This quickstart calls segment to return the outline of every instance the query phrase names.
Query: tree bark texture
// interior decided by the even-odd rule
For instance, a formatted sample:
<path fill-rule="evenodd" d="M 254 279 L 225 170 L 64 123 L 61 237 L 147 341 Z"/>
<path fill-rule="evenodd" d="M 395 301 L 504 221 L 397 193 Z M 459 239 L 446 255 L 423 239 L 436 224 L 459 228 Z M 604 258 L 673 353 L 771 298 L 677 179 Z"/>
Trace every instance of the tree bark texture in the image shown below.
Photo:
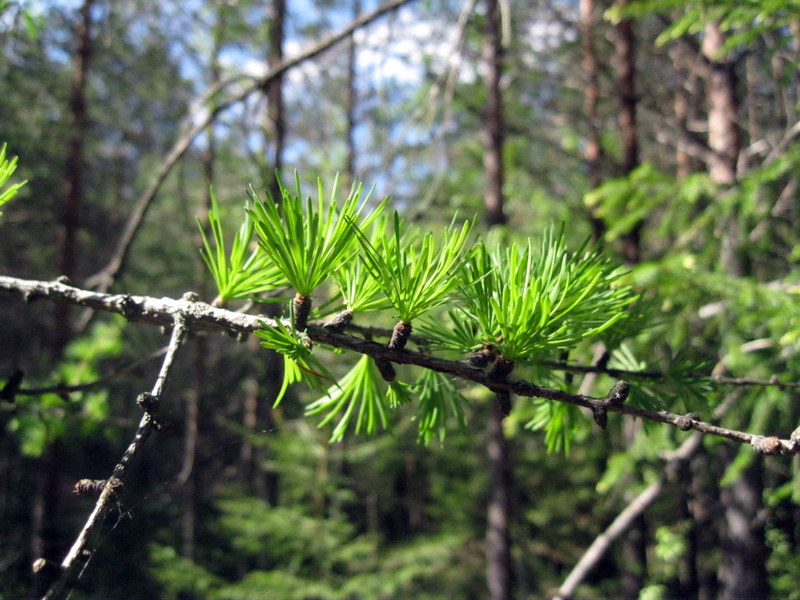
<path fill-rule="evenodd" d="M 510 463 L 510 445 L 504 434 L 503 427 L 504 414 L 497 402 L 492 401 L 489 410 L 487 430 L 487 450 L 490 486 L 487 508 L 486 551 L 486 573 L 489 596 L 492 600 L 506 600 L 512 597 L 513 575 L 510 535 L 512 473 Z M 485 193 L 486 222 L 490 227 L 503 224 L 508 220 L 504 208 L 503 187 L 504 183 L 503 150 L 505 136 L 500 83 L 503 63 L 503 51 L 501 37 L 501 8 L 499 0 L 486 0 L 486 21 L 483 44 L 483 59 L 486 70 L 485 83 L 487 96 L 484 111 L 483 140 L 484 144 L 483 157 L 486 184 Z"/>
<path fill-rule="evenodd" d="M 265 130 L 270 139 L 271 154 L 269 162 L 272 172 L 268 174 L 269 187 L 273 197 L 279 199 L 279 190 L 274 173 L 282 170 L 283 165 L 282 161 L 286 134 L 283 95 L 283 76 L 279 75 L 268 83 L 264 90 L 267 100 L 267 126 Z M 271 13 L 268 23 L 267 33 L 268 37 L 267 61 L 270 68 L 274 68 L 283 63 L 284 57 L 284 45 L 286 10 L 286 0 L 273 0 Z"/>
<path fill-rule="evenodd" d="M 355 183 L 356 142 L 355 138 L 356 116 L 356 108 L 358 101 L 358 95 L 356 83 L 356 75 L 357 45 L 354 36 L 351 36 L 348 43 L 347 64 L 347 87 L 346 110 L 346 143 L 345 186 L 347 190 Z M 353 0 L 353 19 L 357 18 L 361 10 L 361 0 Z"/>
<path fill-rule="evenodd" d="M 730 185 L 736 182 L 737 164 L 741 150 L 741 136 L 737 121 L 738 103 L 736 93 L 736 78 L 733 61 L 722 52 L 726 37 L 717 23 L 711 22 L 705 27 L 702 52 L 709 65 L 709 71 L 706 90 L 706 95 L 708 114 L 708 143 L 712 152 L 709 165 L 710 176 L 717 184 Z"/>
<path fill-rule="evenodd" d="M 760 461 L 755 460 L 738 478 L 722 491 L 721 500 L 724 513 L 725 531 L 722 542 L 723 562 L 720 572 L 721 598 L 728 599 L 765 598 L 769 590 L 766 579 L 766 555 L 764 535 L 764 525 L 759 516 L 762 509 L 763 484 Z M 708 170 L 712 180 L 720 186 L 730 186 L 737 182 L 737 166 L 742 148 L 742 139 L 737 120 L 738 103 L 734 62 L 724 51 L 726 36 L 717 23 L 712 21 L 705 27 L 702 51 L 710 66 L 706 90 L 708 114 L 708 142 L 712 153 Z M 738 216 L 735 212 L 722 223 L 720 266 L 728 275 L 744 276 L 744 266 L 739 252 L 740 238 Z"/>
<path fill-rule="evenodd" d="M 500 4 L 498 0 L 486 0 L 486 23 L 483 44 L 483 60 L 486 71 L 485 79 L 486 95 L 483 130 L 484 145 L 483 160 L 486 180 L 485 205 L 487 225 L 491 226 L 504 224 L 508 219 L 504 211 L 504 200 L 502 191 L 504 179 L 503 150 L 505 131 L 500 83 L 504 58 L 500 27 Z"/>
<path fill-rule="evenodd" d="M 723 563 L 720 572 L 721 600 L 744 600 L 765 598 L 769 597 L 769 589 L 766 566 L 767 551 L 764 539 L 764 524 L 760 516 L 762 510 L 763 474 L 763 463 L 757 458 L 735 481 L 722 490 L 721 498 L 723 506 L 726 530 L 722 545 L 723 555 Z"/>
<path fill-rule="evenodd" d="M 70 135 L 68 141 L 62 192 L 64 199 L 62 222 L 61 255 L 59 261 L 60 274 L 73 279 L 77 271 L 77 255 L 79 223 L 79 215 L 84 187 L 84 144 L 87 131 L 87 103 L 86 99 L 87 77 L 92 51 L 92 8 L 95 0 L 85 0 L 79 11 L 79 18 L 75 33 L 76 42 L 73 58 L 70 103 Z M 59 503 L 63 448 L 59 442 L 51 442 L 46 447 L 41 458 L 36 493 L 33 502 L 33 533 L 31 537 L 31 549 L 33 561 L 42 558 L 53 561 L 59 551 Z M 60 303 L 54 307 L 54 341 L 51 351 L 53 363 L 59 363 L 72 335 L 71 316 L 71 306 Z M 34 596 L 41 596 L 49 586 L 48 570 L 34 574 L 32 592 Z"/>
<path fill-rule="evenodd" d="M 617 90 L 619 108 L 618 120 L 622 149 L 620 171 L 623 176 L 627 176 L 639 166 L 639 150 L 637 120 L 637 108 L 635 54 L 636 46 L 632 20 L 624 19 L 616 26 L 616 52 Z M 640 220 L 622 238 L 622 251 L 625 261 L 629 264 L 635 264 L 641 261 L 641 231 L 643 224 Z M 617 4 L 621 6 L 628 4 L 628 0 L 618 0 Z"/>
<path fill-rule="evenodd" d="M 510 531 L 512 475 L 510 445 L 504 434 L 503 425 L 504 414 L 497 402 L 490 402 L 487 430 L 487 452 L 489 464 L 490 485 L 487 509 L 486 552 L 487 563 L 486 567 L 489 596 L 490 600 L 507 600 L 512 597 L 513 579 L 513 567 L 511 553 Z"/>

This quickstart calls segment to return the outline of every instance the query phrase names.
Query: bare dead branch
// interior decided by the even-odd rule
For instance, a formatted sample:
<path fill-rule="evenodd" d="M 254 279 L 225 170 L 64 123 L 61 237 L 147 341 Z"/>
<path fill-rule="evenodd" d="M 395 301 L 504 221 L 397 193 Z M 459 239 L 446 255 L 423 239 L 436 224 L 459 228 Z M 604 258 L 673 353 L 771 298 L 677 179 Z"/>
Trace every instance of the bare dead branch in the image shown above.
<path fill-rule="evenodd" d="M 99 528 L 107 511 L 118 499 L 122 483 L 130 466 L 157 423 L 158 408 L 177 353 L 187 333 L 186 320 L 180 313 L 176 312 L 173 317 L 174 323 L 171 339 L 159 373 L 150 393 L 141 393 L 137 401 L 144 412 L 133 440 L 106 482 L 92 512 L 77 537 L 73 545 L 61 564 L 60 573 L 45 595 L 43 600 L 54 600 L 65 597 L 69 592 L 76 575 L 89 559 L 94 551 L 93 533 Z"/>
<path fill-rule="evenodd" d="M 510 392 L 519 396 L 540 398 L 582 406 L 591 410 L 603 410 L 668 424 L 684 431 L 693 430 L 722 437 L 740 443 L 749 444 L 761 454 L 800 454 L 800 440 L 759 435 L 721 427 L 702 420 L 695 414 L 682 415 L 665 411 L 653 411 L 628 404 L 619 394 L 619 382 L 603 399 L 540 386 L 524 380 L 492 377 L 490 373 L 463 361 L 451 360 L 406 349 L 393 349 L 370 340 L 335 331 L 320 325 L 309 325 L 307 332 L 311 340 L 317 343 L 348 350 L 400 364 L 410 364 L 452 375 L 484 386 L 494 392 Z M 0 289 L 15 293 L 30 301 L 41 298 L 63 301 L 97 310 L 122 314 L 130 321 L 143 322 L 170 327 L 178 316 L 184 319 L 187 329 L 250 333 L 263 326 L 275 325 L 275 320 L 264 316 L 243 314 L 194 301 L 189 294 L 180 300 L 123 294 L 107 294 L 81 289 L 58 282 L 33 281 L 4 276 L 0 276 Z"/>

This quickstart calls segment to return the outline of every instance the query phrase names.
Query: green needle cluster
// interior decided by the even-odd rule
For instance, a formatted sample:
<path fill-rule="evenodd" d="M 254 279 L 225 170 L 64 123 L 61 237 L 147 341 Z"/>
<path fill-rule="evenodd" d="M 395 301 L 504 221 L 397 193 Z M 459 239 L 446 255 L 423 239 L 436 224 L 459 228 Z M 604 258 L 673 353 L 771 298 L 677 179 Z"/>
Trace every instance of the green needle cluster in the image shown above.
<path fill-rule="evenodd" d="M 443 437 L 448 422 L 464 423 L 464 400 L 451 380 L 438 373 L 425 371 L 412 386 L 399 380 L 391 360 L 362 357 L 348 374 L 337 381 L 317 358 L 306 330 L 314 293 L 321 297 L 319 313 L 340 311 L 327 326 L 342 332 L 356 314 L 392 308 L 398 317 L 387 346 L 402 351 L 412 331 L 412 322 L 440 307 L 420 328 L 422 335 L 436 349 L 459 353 L 473 367 L 490 369 L 488 374 L 498 380 L 510 374 L 517 364 L 532 364 L 593 336 L 602 336 L 615 346 L 635 332 L 646 306 L 623 280 L 621 271 L 585 243 L 576 253 L 566 248 L 563 230 L 548 230 L 541 240 L 492 249 L 473 239 L 474 221 L 453 222 L 439 235 L 418 233 L 397 214 L 382 217 L 386 200 L 370 210 L 361 186 L 353 187 L 342 203 L 336 200 L 336 181 L 328 196 L 318 180 L 316 198 L 303 198 L 298 176 L 291 191 L 280 181 L 281 197 L 260 199 L 251 189 L 244 219 L 227 252 L 217 200 L 213 195 L 209 221 L 211 237 L 204 236 L 203 258 L 214 276 L 222 302 L 293 287 L 296 295 L 288 307 L 292 325 L 279 321 L 256 332 L 263 344 L 284 356 L 285 374 L 279 400 L 291 384 L 301 380 L 325 394 L 307 407 L 307 414 L 323 415 L 321 425 L 335 422 L 331 439 L 340 440 L 350 428 L 367 435 L 388 426 L 388 412 L 416 401 L 420 442 Z M 556 445 L 574 414 L 551 412 L 539 414 L 535 427 L 547 422 L 548 443 Z"/>
<path fill-rule="evenodd" d="M 2 189 L 13 174 L 17 167 L 18 158 L 14 157 L 10 159 L 6 158 L 7 145 L 3 144 L 2 148 L 0 148 L 0 207 L 1 207 L 15 197 L 18 192 L 28 181 L 25 181 L 12 185 L 3 191 Z"/>
<path fill-rule="evenodd" d="M 219 303 L 224 305 L 228 301 L 247 298 L 260 294 L 274 291 L 286 286 L 286 282 L 275 265 L 270 261 L 268 257 L 251 246 L 254 228 L 253 220 L 247 212 L 233 240 L 229 255 L 226 251 L 226 247 L 219 205 L 213 189 L 211 189 L 211 208 L 208 215 L 209 226 L 213 240 L 213 247 L 199 219 L 198 223 L 204 244 L 200 250 L 201 255 L 211 274 L 217 287 Z"/>
<path fill-rule="evenodd" d="M 395 211 L 392 232 L 374 244 L 361 232 L 358 237 L 363 251 L 364 263 L 371 277 L 376 281 L 402 322 L 408 324 L 424 313 L 446 302 L 451 294 L 459 286 L 459 279 L 456 275 L 471 249 L 470 237 L 474 222 L 466 221 L 459 229 L 455 225 L 455 220 L 444 230 L 442 242 L 437 245 L 431 232 L 427 233 L 419 242 L 404 240 L 402 219 Z"/>
<path fill-rule="evenodd" d="M 466 264 L 467 280 L 461 289 L 465 307 L 454 309 L 462 319 L 474 322 L 478 327 L 476 343 L 496 343 L 499 354 L 509 360 L 532 359 L 542 353 L 573 346 L 586 338 L 602 333 L 627 316 L 627 308 L 639 298 L 629 287 L 618 281 L 622 273 L 596 251 L 588 249 L 586 244 L 575 253 L 568 252 L 563 237 L 563 229 L 559 234 L 550 228 L 536 247 L 532 241 L 521 247 L 515 244 L 508 248 L 491 251 L 480 245 Z"/>
<path fill-rule="evenodd" d="M 281 198 L 277 199 L 268 196 L 262 201 L 251 188 L 250 195 L 253 202 L 248 211 L 254 222 L 261 250 L 269 259 L 294 289 L 301 300 L 295 307 L 296 324 L 304 325 L 304 318 L 310 308 L 311 296 L 320 285 L 330 279 L 334 274 L 351 256 L 354 249 L 356 232 L 353 223 L 363 228 L 367 228 L 383 209 L 386 199 L 361 220 L 369 199 L 369 193 L 362 199 L 362 186 L 354 187 L 340 207 L 336 199 L 338 178 L 334 183 L 329 200 L 324 197 L 322 182 L 318 181 L 316 203 L 309 196 L 303 201 L 299 176 L 295 176 L 295 190 L 290 192 L 280 180 Z"/>

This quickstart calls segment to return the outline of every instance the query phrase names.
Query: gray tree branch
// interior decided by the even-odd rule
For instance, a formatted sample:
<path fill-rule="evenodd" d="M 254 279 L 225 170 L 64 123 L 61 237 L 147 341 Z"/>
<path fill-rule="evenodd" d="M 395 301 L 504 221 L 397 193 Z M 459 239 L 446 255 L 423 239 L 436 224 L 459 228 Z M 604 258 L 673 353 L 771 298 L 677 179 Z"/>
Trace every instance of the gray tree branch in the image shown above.
<path fill-rule="evenodd" d="M 665 411 L 653 411 L 626 403 L 628 384 L 620 381 L 603 399 L 540 386 L 526 380 L 506 378 L 498 379 L 491 377 L 489 372 L 472 366 L 464 361 L 451 360 L 406 349 L 399 350 L 362 338 L 334 331 L 321 325 L 310 324 L 307 333 L 314 342 L 352 351 L 401 364 L 410 364 L 448 374 L 482 385 L 494 392 L 508 392 L 525 397 L 534 397 L 573 404 L 597 411 L 613 412 L 671 425 L 685 431 L 693 430 L 722 437 L 740 443 L 749 444 L 759 453 L 792 455 L 800 453 L 800 442 L 795 435 L 785 439 L 775 436 L 766 436 L 725 428 L 703 421 L 695 414 L 682 415 Z M 264 316 L 243 314 L 192 300 L 191 294 L 186 294 L 183 299 L 157 298 L 127 294 L 109 294 L 77 288 L 57 281 L 47 282 L 0 276 L 0 289 L 20 295 L 28 302 L 41 298 L 67 302 L 96 310 L 122 314 L 129 320 L 170 327 L 178 317 L 184 319 L 188 330 L 212 330 L 245 333 L 250 333 L 264 326 L 275 325 L 275 320 Z"/>
<path fill-rule="evenodd" d="M 150 393 L 142 393 L 136 400 L 144 412 L 133 440 L 107 480 L 93 509 L 87 520 L 60 566 L 60 572 L 44 596 L 44 600 L 55 600 L 65 597 L 69 592 L 77 574 L 87 562 L 94 552 L 93 533 L 99 528 L 109 508 L 115 504 L 121 491 L 121 486 L 130 466 L 157 423 L 158 408 L 177 353 L 183 342 L 187 332 L 186 321 L 181 312 L 174 312 L 173 320 L 172 336 L 159 373 Z"/>

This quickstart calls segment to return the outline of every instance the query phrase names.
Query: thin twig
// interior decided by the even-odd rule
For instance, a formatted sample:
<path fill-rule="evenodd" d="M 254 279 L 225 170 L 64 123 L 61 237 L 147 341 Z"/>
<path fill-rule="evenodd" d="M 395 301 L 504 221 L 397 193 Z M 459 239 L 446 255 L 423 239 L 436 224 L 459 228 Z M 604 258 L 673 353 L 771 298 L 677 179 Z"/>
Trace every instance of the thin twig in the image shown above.
<path fill-rule="evenodd" d="M 38 396 L 46 394 L 55 394 L 60 396 L 90 390 L 105 384 L 118 378 L 127 373 L 134 371 L 143 365 L 153 360 L 162 356 L 166 353 L 168 348 L 164 347 L 152 353 L 145 358 L 124 366 L 113 372 L 86 383 L 70 385 L 61 383 L 50 386 L 35 388 L 19 388 L 15 391 L 15 395 L 24 396 Z"/>
<path fill-rule="evenodd" d="M 657 479 L 636 496 L 618 515 L 612 522 L 592 543 L 572 569 L 555 594 L 552 600 L 566 600 L 572 596 L 580 583 L 584 580 L 609 549 L 614 541 L 630 528 L 635 519 L 642 515 L 645 511 L 660 494 L 665 484 L 676 477 L 679 469 L 701 449 L 703 436 L 700 432 L 695 432 L 685 440 L 678 449 L 671 451 L 665 456 L 666 462 Z M 733 404 L 733 395 L 715 410 L 715 419 L 721 418 Z"/>
<path fill-rule="evenodd" d="M 543 361 L 541 364 L 555 370 L 586 374 L 591 373 L 603 374 L 615 377 L 621 377 L 656 380 L 665 380 L 669 378 L 669 374 L 662 371 L 637 371 L 611 368 L 602 366 L 577 365 L 560 362 Z M 768 380 L 726 377 L 696 373 L 685 376 L 692 379 L 705 379 L 712 383 L 734 386 L 744 387 L 765 386 L 783 388 L 800 388 L 800 382 L 780 382 L 775 375 Z"/>
<path fill-rule="evenodd" d="M 485 371 L 462 361 L 445 359 L 427 353 L 393 349 L 370 340 L 336 332 L 322 326 L 309 325 L 307 332 L 313 342 L 352 351 L 401 364 L 409 364 L 452 375 L 484 386 L 494 392 L 506 391 L 525 397 L 533 397 L 568 403 L 596 410 L 603 410 L 668 424 L 685 431 L 694 430 L 750 445 L 761 454 L 800 454 L 800 442 L 793 438 L 782 439 L 775 436 L 766 436 L 720 427 L 704 421 L 694 414 L 682 415 L 665 411 L 653 411 L 617 400 L 615 391 L 619 381 L 606 397 L 598 398 L 540 386 L 524 380 L 514 379 L 494 379 Z M 172 324 L 176 315 L 182 315 L 191 330 L 215 330 L 231 332 L 250 333 L 264 326 L 276 325 L 276 321 L 269 317 L 239 313 L 186 299 L 157 298 L 124 294 L 106 294 L 77 288 L 58 282 L 31 281 L 0 275 L 0 288 L 22 295 L 28 301 L 43 298 L 64 301 L 94 309 L 122 314 L 129 320 L 167 326 Z"/>
<path fill-rule="evenodd" d="M 120 487 L 134 459 L 140 451 L 153 428 L 157 426 L 157 414 L 160 402 L 177 353 L 182 344 L 187 332 L 185 319 L 180 313 L 176 313 L 170 342 L 159 373 L 150 393 L 141 394 L 137 400 L 144 412 L 133 440 L 106 482 L 94 508 L 61 565 L 58 578 L 52 583 L 43 600 L 55 600 L 63 597 L 70 591 L 72 583 L 79 570 L 90 558 L 94 550 L 92 535 L 100 526 L 108 509 L 115 504 L 120 492 Z"/>

